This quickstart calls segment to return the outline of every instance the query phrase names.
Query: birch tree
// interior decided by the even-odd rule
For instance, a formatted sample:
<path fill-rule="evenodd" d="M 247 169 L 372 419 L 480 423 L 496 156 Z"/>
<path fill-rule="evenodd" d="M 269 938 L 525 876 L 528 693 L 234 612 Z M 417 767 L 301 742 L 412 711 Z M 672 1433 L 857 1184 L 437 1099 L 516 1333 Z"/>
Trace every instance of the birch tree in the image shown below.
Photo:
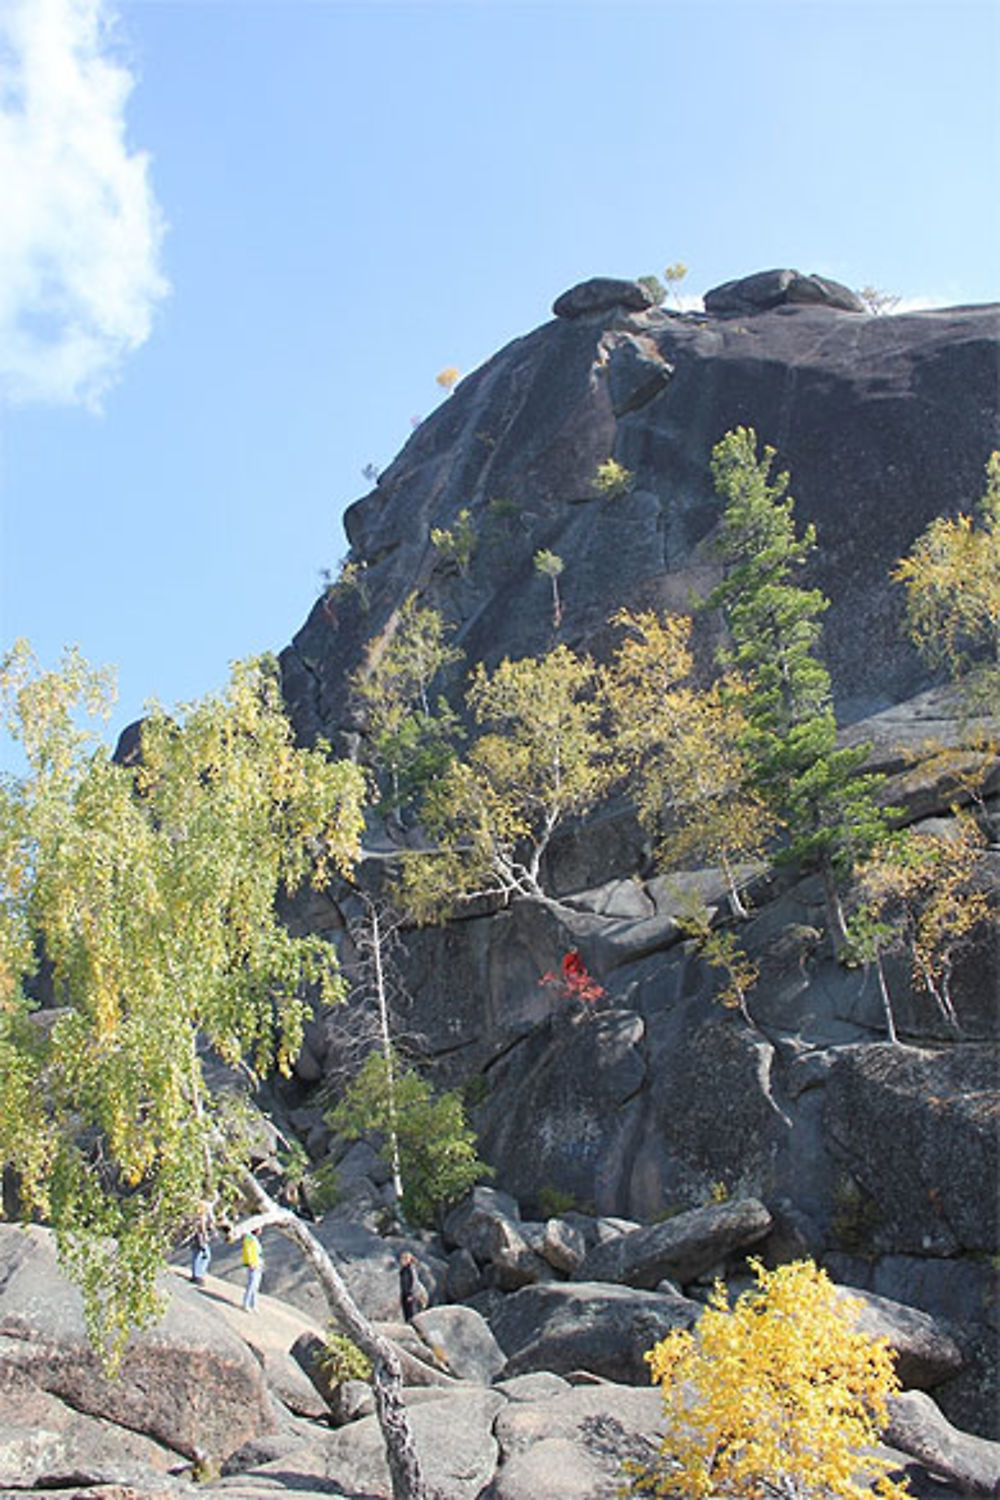
<path fill-rule="evenodd" d="M 629 781 L 641 822 L 657 838 L 656 855 L 662 867 L 674 869 L 693 856 L 721 868 L 735 916 L 747 916 L 741 892 L 740 865 L 759 860 L 778 821 L 752 783 L 744 743 L 748 727 L 745 711 L 746 685 L 733 673 L 702 689 L 694 685 L 690 617 L 621 610 L 612 619 L 626 634 L 604 679 L 611 712 L 611 732 L 629 767 Z"/>
<path fill-rule="evenodd" d="M 272 1204 L 248 1170 L 249 1148 L 225 1103 L 208 1091 L 201 1062 L 204 1046 L 255 1081 L 273 1069 L 286 1073 L 300 1046 L 307 995 L 334 1002 L 343 989 L 331 946 L 317 936 L 294 937 L 277 917 L 277 898 L 351 871 L 359 852 L 366 780 L 359 766 L 330 759 L 324 747 L 298 749 L 281 705 L 276 665 L 266 660 L 236 664 L 226 691 L 168 714 L 154 706 L 144 721 L 136 764 L 122 765 L 79 715 L 107 709 L 109 683 L 72 652 L 56 671 L 42 671 L 23 642 L 2 661 L 0 685 L 7 726 L 22 748 L 26 771 L 0 784 L 0 1162 L 14 1170 L 24 1211 L 53 1226 L 63 1266 L 81 1286 L 89 1334 L 113 1368 L 131 1328 L 149 1326 L 163 1310 L 155 1279 L 173 1242 L 207 1202 L 232 1214 L 246 1197 L 295 1241 L 318 1274 L 336 1317 L 376 1364 L 376 1394 L 396 1500 L 422 1500 L 425 1491 L 402 1400 L 400 1366 L 391 1348 L 370 1329 L 305 1224 Z M 42 959 L 54 1004 L 41 1009 L 33 998 Z"/>
<path fill-rule="evenodd" d="M 561 645 L 540 658 L 505 659 L 490 673 L 480 662 L 472 676 L 466 700 L 479 730 L 464 759 L 454 761 L 444 776 L 430 788 L 423 807 L 423 820 L 432 848 L 403 853 L 397 899 L 410 916 L 419 921 L 438 920 L 473 899 L 489 895 L 506 903 L 519 897 L 559 906 L 544 888 L 543 862 L 556 830 L 570 817 L 583 815 L 596 806 L 622 771 L 604 729 L 598 670 L 592 660 Z"/>
<path fill-rule="evenodd" d="M 908 629 L 916 646 L 931 663 L 945 666 L 956 677 L 980 656 L 986 663 L 994 690 L 1000 674 L 1000 450 L 991 455 L 986 466 L 986 488 L 973 514 L 936 518 L 917 539 L 911 552 L 899 561 L 891 576 L 906 589 Z"/>

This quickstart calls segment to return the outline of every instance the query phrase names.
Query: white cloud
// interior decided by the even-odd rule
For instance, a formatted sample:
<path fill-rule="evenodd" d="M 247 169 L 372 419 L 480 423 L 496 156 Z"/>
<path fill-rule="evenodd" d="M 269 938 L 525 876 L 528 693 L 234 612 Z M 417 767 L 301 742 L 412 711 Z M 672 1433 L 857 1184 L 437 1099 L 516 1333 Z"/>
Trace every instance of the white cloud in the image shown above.
<path fill-rule="evenodd" d="M 111 18 L 105 0 L 2 0 L 0 7 L 0 317 L 0 392 L 9 402 L 100 405 L 101 396 L 115 380 L 125 357 L 148 339 L 156 305 L 169 289 L 158 263 L 164 224 L 149 182 L 149 156 L 127 147 L 124 113 L 134 78 L 111 51 Z"/>

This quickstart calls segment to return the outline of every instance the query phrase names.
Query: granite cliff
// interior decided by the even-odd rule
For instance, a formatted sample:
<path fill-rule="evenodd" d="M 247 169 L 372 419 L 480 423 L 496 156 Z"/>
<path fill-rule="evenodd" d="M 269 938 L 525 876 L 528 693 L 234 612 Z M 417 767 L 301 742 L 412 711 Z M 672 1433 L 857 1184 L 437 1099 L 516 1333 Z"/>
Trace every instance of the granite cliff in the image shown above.
<path fill-rule="evenodd" d="M 706 543 L 720 516 L 708 466 L 712 445 L 734 425 L 752 425 L 791 471 L 798 516 L 817 527 L 813 580 L 830 599 L 823 640 L 845 741 L 864 741 L 903 823 L 949 837 L 956 803 L 973 798 L 987 840 L 978 875 L 992 906 L 957 956 L 951 987 L 959 1024 L 951 1026 L 901 962 L 889 965 L 900 1040 L 889 1042 L 873 976 L 838 963 L 827 939 L 818 878 L 798 869 L 759 869 L 741 939 L 760 970 L 746 1017 L 718 1005 L 718 982 L 676 920 L 685 890 L 722 909 L 724 884 L 714 869 L 658 871 L 628 801 L 617 797 L 553 845 L 546 878 L 563 905 L 478 906 L 462 919 L 405 934 L 406 1027 L 436 1081 L 462 1086 L 497 1186 L 476 1188 L 433 1233 L 385 1234 L 388 1171 L 370 1143 L 335 1140 L 323 1114 L 343 1075 L 341 1014 L 315 1014 L 290 1081 L 268 1092 L 257 1166 L 280 1180 L 279 1141 L 298 1135 L 314 1162 L 337 1164 L 341 1201 L 314 1226 L 365 1313 L 398 1345 L 417 1443 L 432 1481 L 452 1500 L 612 1500 L 625 1458 L 648 1459 L 661 1408 L 641 1356 L 667 1329 L 692 1325 L 717 1273 L 741 1281 L 750 1249 L 771 1263 L 811 1254 L 863 1298 L 862 1325 L 895 1349 L 902 1386 L 883 1441 L 920 1500 L 998 1495 L 997 1400 L 998 1001 L 1000 997 L 1000 710 L 974 720 L 907 644 L 889 570 L 933 517 L 972 508 L 998 434 L 998 309 L 977 307 L 873 318 L 847 287 L 792 271 L 769 271 L 714 289 L 697 315 L 652 308 L 642 286 L 598 277 L 557 298 L 554 321 L 511 344 L 460 384 L 347 516 L 349 564 L 281 657 L 285 695 L 299 735 L 365 757 L 364 726 L 347 684 L 413 593 L 443 613 L 465 655 L 442 686 L 456 688 L 469 667 L 567 644 L 602 654 L 618 606 L 684 609 L 716 580 Z M 0 1495 L 78 1495 L 81 1500 L 187 1500 L 195 1494 L 385 1497 L 390 1488 L 368 1390 L 354 1381 L 332 1390 L 313 1365 L 327 1309 L 300 1257 L 272 1238 L 260 1319 L 239 1311 L 239 1253 L 219 1243 L 207 1283 L 167 1276 L 168 1316 L 129 1344 L 122 1382 L 108 1382 L 85 1338 L 80 1297 L 59 1272 L 48 1230 L 0 1225 Z M 288 911 L 293 924 L 329 935 L 351 972 L 359 885 L 339 882 Z M 574 946 L 605 993 L 591 1010 L 560 1002 L 540 980 Z M 371 818 L 358 884 L 375 892 L 414 823 Z M 406 1326 L 396 1323 L 401 1248 L 416 1252 L 431 1305 Z M 476 543 L 460 562 L 431 543 L 433 528 L 454 528 L 465 510 Z M 543 547 L 563 558 L 561 621 L 532 559 Z M 597 466 L 613 456 L 634 478 L 617 497 L 594 486 Z M 700 646 L 707 663 L 720 626 L 703 615 Z"/>
<path fill-rule="evenodd" d="M 736 424 L 751 425 L 791 472 L 797 515 L 817 528 L 813 581 L 831 599 L 822 641 L 844 736 L 868 740 L 908 823 L 946 827 L 956 785 L 934 767 L 929 744 L 961 746 L 969 725 L 904 637 L 901 595 L 888 573 L 933 517 L 972 508 L 998 435 L 998 309 L 962 307 L 891 317 L 870 316 L 847 288 L 795 272 L 774 270 L 715 289 L 699 314 L 653 308 L 637 284 L 597 278 L 559 297 L 553 321 L 509 345 L 463 381 L 346 516 L 353 584 L 320 599 L 281 661 L 286 697 L 299 733 L 364 755 L 363 734 L 346 682 L 412 592 L 444 614 L 464 655 L 451 686 L 476 662 L 540 653 L 559 641 L 602 654 L 610 614 L 621 605 L 683 609 L 716 580 L 705 544 L 720 516 L 708 466 L 712 445 Z M 767 873 L 759 882 L 745 942 L 761 969 L 750 1029 L 715 1004 L 716 981 L 677 929 L 678 889 L 692 885 L 712 904 L 723 896 L 716 871 L 656 872 L 628 805 L 616 802 L 557 842 L 548 874 L 571 916 L 521 903 L 408 935 L 405 978 L 414 1002 L 407 1020 L 439 1080 L 468 1088 L 484 1151 L 505 1186 L 534 1212 L 556 1193 L 593 1212 L 649 1219 L 705 1202 L 712 1191 L 760 1197 L 774 1215 L 773 1252 L 817 1254 L 848 1281 L 964 1322 L 968 1372 L 953 1385 L 951 1413 L 982 1428 L 992 1423 L 996 1302 L 989 1257 L 996 1255 L 998 942 L 995 921 L 980 928 L 954 975 L 962 1031 L 953 1033 L 902 970 L 893 974 L 903 1044 L 888 1045 L 874 979 L 836 963 L 824 938 L 822 898 L 814 877 Z M 538 979 L 574 944 L 608 995 L 587 1026 L 557 1010 Z M 299 1065 L 303 1091 L 289 1100 L 316 1153 L 328 1145 L 305 1086 L 337 1065 L 335 1034 L 318 1019 Z M 342 892 L 300 914 L 350 952 L 351 893 Z M 431 544 L 431 529 L 451 527 L 468 510 L 477 542 L 461 569 Z M 562 557 L 562 622 L 555 628 L 549 590 L 531 561 L 541 547 Z M 999 771 L 994 751 L 960 752 L 980 768 L 995 847 Z M 609 497 L 593 485 L 597 465 L 612 457 L 635 476 L 627 494 Z M 398 837 L 373 826 L 363 879 L 376 885 Z M 1000 876 L 995 848 L 983 861 L 995 898 Z"/>
<path fill-rule="evenodd" d="M 532 567 L 532 555 L 544 546 L 563 558 L 564 619 L 559 637 L 573 645 L 599 646 L 608 615 L 621 604 L 683 608 L 710 577 L 701 546 L 719 518 L 708 465 L 712 446 L 730 427 L 752 425 L 791 472 L 798 515 L 818 528 L 815 580 L 832 601 L 823 639 L 843 721 L 877 712 L 929 685 L 929 678 L 901 633 L 901 602 L 887 572 L 933 516 L 969 507 L 981 490 L 984 462 L 998 441 L 998 309 L 978 306 L 877 318 L 845 306 L 852 294 L 795 273 L 774 271 L 708 295 L 705 313 L 680 314 L 638 305 L 645 293 L 633 283 L 598 280 L 557 299 L 562 315 L 512 343 L 461 382 L 345 517 L 351 560 L 363 569 L 364 587 L 328 605 L 320 600 L 282 658 L 288 704 L 304 738 L 351 729 L 344 677 L 413 589 L 452 621 L 468 663 L 538 652 L 554 643 L 547 589 Z M 432 527 L 451 527 L 462 508 L 468 509 L 479 540 L 465 576 L 443 566 L 429 538 Z M 597 465 L 611 455 L 636 476 L 628 496 L 604 500 L 592 485 Z"/>

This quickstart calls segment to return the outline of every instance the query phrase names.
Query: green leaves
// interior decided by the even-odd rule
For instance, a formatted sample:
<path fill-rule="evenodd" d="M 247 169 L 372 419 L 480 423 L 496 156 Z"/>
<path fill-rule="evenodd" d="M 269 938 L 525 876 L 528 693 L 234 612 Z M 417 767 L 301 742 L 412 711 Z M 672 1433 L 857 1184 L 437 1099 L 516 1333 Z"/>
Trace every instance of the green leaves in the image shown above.
<path fill-rule="evenodd" d="M 76 721 L 87 708 L 101 710 L 101 678 L 71 654 L 56 673 L 41 673 L 22 647 L 6 661 L 2 681 L 10 725 L 26 749 L 29 773 L 0 787 L 0 867 L 5 877 L 0 933 L 0 1053 L 6 1082 L 0 1113 L 0 1156 L 18 1171 L 25 1205 L 53 1222 L 66 1260 L 83 1287 L 90 1326 L 113 1361 L 130 1325 L 155 1316 L 154 1274 L 172 1235 L 202 1201 L 214 1199 L 233 1163 L 223 1158 L 226 1127 L 205 1088 L 199 1046 L 209 1044 L 228 1062 L 260 1074 L 287 1066 L 300 1045 L 304 995 L 309 986 L 333 1000 L 341 988 L 332 949 L 317 937 L 295 938 L 276 916 L 277 897 L 352 866 L 360 846 L 366 778 L 358 767 L 329 760 L 325 748 L 299 749 L 283 712 L 274 664 L 265 660 L 237 664 L 225 693 L 168 713 L 154 707 L 143 724 L 140 764 L 123 766 Z M 42 953 L 60 1009 L 33 1013 L 23 991 Z"/>
<path fill-rule="evenodd" d="M 603 707 L 597 695 L 599 675 L 593 662 L 562 645 L 540 658 L 504 659 L 491 674 L 480 662 L 471 678 L 466 701 L 481 731 L 463 761 L 456 760 L 429 790 L 423 805 L 424 825 L 437 844 L 435 852 L 404 855 L 395 897 L 412 918 L 423 921 L 444 915 L 459 901 L 487 893 L 507 900 L 518 895 L 544 901 L 540 865 L 556 828 L 569 816 L 583 814 L 598 803 L 621 771 L 602 724 Z"/>
<path fill-rule="evenodd" d="M 963 513 L 955 518 L 937 517 L 918 538 L 911 553 L 899 561 L 891 577 L 906 588 L 908 625 L 912 640 L 930 663 L 945 665 L 957 677 L 980 655 L 992 666 L 983 685 L 996 691 L 996 674 L 1000 664 L 1000 450 L 992 454 L 986 465 L 987 486 L 978 504 L 978 518 Z"/>
<path fill-rule="evenodd" d="M 455 1092 L 435 1096 L 429 1084 L 413 1069 L 404 1067 L 393 1056 L 391 1088 L 388 1062 L 381 1052 L 372 1052 L 336 1108 L 326 1116 L 330 1127 L 351 1140 L 373 1134 L 387 1144 L 392 1131 L 398 1142 L 403 1186 L 403 1209 L 410 1222 L 433 1226 L 443 1210 L 491 1171 L 476 1155 L 475 1135 L 466 1122 L 461 1097 Z"/>
<path fill-rule="evenodd" d="M 415 593 L 408 598 L 382 635 L 369 643 L 366 663 L 350 679 L 352 694 L 364 713 L 373 759 L 382 779 L 382 809 L 399 810 L 443 772 L 452 757 L 454 743 L 462 736 L 458 720 L 446 701 L 440 696 L 432 709 L 430 689 L 436 677 L 463 653 L 446 643 L 447 628 L 437 611 L 420 606 Z"/>
<path fill-rule="evenodd" d="M 726 574 L 706 603 L 722 609 L 732 641 L 723 656 L 746 681 L 744 749 L 749 759 L 751 781 L 787 832 L 784 858 L 803 860 L 821 869 L 834 942 L 843 945 L 846 935 L 835 882 L 886 833 L 889 810 L 878 806 L 879 777 L 858 775 L 868 749 L 837 750 L 830 675 L 817 654 L 821 616 L 829 603 L 819 591 L 801 588 L 792 580 L 816 546 L 813 528 L 796 529 L 787 473 L 771 476 L 776 451 L 766 446 L 758 458 L 756 433 L 743 427 L 727 434 L 713 450 L 712 467 L 718 492 L 726 503 L 713 549 Z"/>

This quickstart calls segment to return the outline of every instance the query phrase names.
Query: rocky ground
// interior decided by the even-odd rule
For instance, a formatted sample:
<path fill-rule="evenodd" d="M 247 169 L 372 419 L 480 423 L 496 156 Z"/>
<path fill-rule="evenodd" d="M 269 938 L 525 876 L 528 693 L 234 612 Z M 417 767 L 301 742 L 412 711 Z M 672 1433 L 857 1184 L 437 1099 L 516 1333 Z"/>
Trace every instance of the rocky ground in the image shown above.
<path fill-rule="evenodd" d="M 773 1225 L 767 1209 L 754 1199 L 714 1205 L 651 1226 L 576 1215 L 534 1223 L 522 1220 L 515 1200 L 480 1187 L 448 1218 L 444 1235 L 411 1240 L 431 1302 L 409 1326 L 396 1321 L 396 1260 L 402 1241 L 381 1239 L 340 1212 L 316 1227 L 365 1310 L 400 1349 L 415 1439 L 429 1480 L 447 1500 L 614 1500 L 626 1459 L 649 1459 L 658 1437 L 660 1394 L 647 1384 L 641 1352 L 670 1329 L 692 1325 L 714 1271 L 737 1266 L 746 1248 L 765 1243 Z M 265 1239 L 267 1293 L 253 1314 L 241 1310 L 241 1273 L 235 1249 L 219 1246 L 206 1285 L 195 1288 L 179 1265 L 164 1281 L 170 1303 L 161 1325 L 133 1339 L 117 1380 L 106 1379 L 85 1339 L 79 1296 L 58 1271 L 50 1235 L 38 1227 L 3 1226 L 0 1243 L 0 1496 L 92 1500 L 184 1500 L 214 1492 L 248 1500 L 284 1494 L 378 1500 L 391 1492 L 368 1387 L 355 1381 L 331 1390 L 312 1366 L 326 1318 L 283 1240 Z M 1000 1484 L 1000 1445 L 958 1430 L 944 1419 L 929 1390 L 956 1374 L 962 1354 L 947 1328 L 924 1312 L 866 1295 L 864 1326 L 890 1338 L 906 1390 L 895 1401 L 886 1444 L 919 1496 L 995 1495 Z M 462 1273 L 491 1285 L 465 1302 L 441 1300 Z"/>

